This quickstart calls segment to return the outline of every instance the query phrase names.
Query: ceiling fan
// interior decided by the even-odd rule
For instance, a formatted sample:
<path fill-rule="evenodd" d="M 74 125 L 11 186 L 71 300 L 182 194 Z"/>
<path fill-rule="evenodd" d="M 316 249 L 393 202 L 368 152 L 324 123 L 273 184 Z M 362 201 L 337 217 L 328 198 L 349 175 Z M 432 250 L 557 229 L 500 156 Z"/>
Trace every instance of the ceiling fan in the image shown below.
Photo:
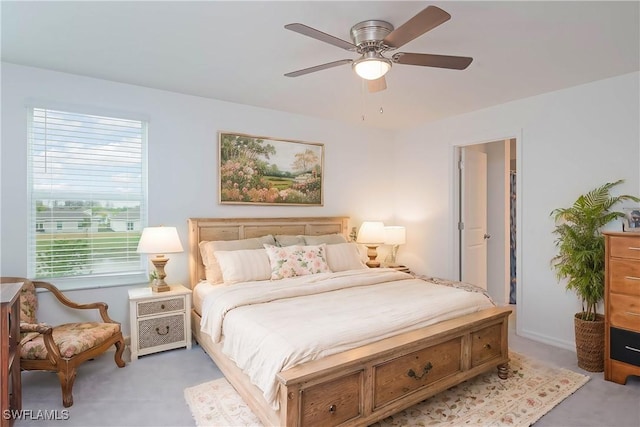
<path fill-rule="evenodd" d="M 468 57 L 397 52 L 389 58 L 384 56 L 385 53 L 397 49 L 450 19 L 451 15 L 445 11 L 435 6 L 429 6 L 395 30 L 392 24 L 381 20 L 369 20 L 358 23 L 352 27 L 350 33 L 352 42 L 348 42 L 300 23 L 286 24 L 285 28 L 309 37 L 328 43 L 346 50 L 356 52 L 361 56 L 357 59 L 343 59 L 288 73 L 284 76 L 295 77 L 345 64 L 351 63 L 354 70 L 359 76 L 368 81 L 368 88 L 371 93 L 386 89 L 385 74 L 391 69 L 392 63 L 433 67 L 461 70 L 466 69 L 474 58 Z"/>

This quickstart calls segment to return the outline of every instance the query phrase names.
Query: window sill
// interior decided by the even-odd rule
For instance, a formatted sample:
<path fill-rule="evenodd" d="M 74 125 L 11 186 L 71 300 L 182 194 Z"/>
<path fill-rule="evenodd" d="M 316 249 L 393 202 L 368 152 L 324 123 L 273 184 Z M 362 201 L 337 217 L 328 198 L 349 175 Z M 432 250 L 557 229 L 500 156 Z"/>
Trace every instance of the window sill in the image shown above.
<path fill-rule="evenodd" d="M 50 282 L 62 291 L 70 291 L 96 289 L 137 286 L 144 284 L 148 284 L 148 278 L 146 274 L 140 274 L 138 275 L 127 275 L 121 276 L 117 275 L 111 276 L 103 276 L 68 278 L 49 278 L 33 279 Z"/>

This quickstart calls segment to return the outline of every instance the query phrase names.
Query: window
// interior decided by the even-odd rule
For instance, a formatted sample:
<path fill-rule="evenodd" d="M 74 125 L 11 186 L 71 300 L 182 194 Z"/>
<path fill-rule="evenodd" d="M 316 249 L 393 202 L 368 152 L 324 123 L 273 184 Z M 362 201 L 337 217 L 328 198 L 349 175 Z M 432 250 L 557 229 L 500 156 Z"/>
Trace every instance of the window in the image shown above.
<path fill-rule="evenodd" d="M 30 219 L 28 264 L 30 277 L 47 279 L 56 278 L 73 278 L 69 281 L 91 286 L 90 278 L 100 277 L 100 284 L 132 283 L 145 280 L 146 258 L 142 260 L 136 250 L 143 226 L 146 222 L 146 123 L 141 121 L 76 113 L 40 108 L 32 108 L 29 122 L 29 147 Z"/>

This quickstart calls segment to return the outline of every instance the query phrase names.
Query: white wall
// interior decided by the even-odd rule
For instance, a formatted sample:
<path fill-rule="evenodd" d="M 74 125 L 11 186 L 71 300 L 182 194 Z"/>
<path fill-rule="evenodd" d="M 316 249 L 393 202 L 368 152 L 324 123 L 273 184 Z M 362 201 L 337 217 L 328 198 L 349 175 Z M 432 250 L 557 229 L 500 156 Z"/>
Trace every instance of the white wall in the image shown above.
<path fill-rule="evenodd" d="M 187 242 L 187 217 L 222 217 L 350 215 L 354 226 L 369 218 L 407 227 L 407 244 L 401 247 L 397 258 L 418 273 L 453 278 L 453 242 L 455 217 L 452 211 L 453 146 L 518 137 L 519 219 L 519 249 L 518 330 L 526 336 L 569 348 L 573 346 L 572 314 L 579 309 L 578 299 L 557 282 L 548 262 L 554 253 L 550 210 L 571 203 L 579 194 L 605 182 L 621 178 L 626 180 L 620 191 L 639 194 L 639 114 L 639 72 L 493 107 L 394 134 L 264 109 L 2 63 L 2 116 L 0 236 L 0 275 L 26 275 L 27 188 L 26 177 L 26 105 L 41 104 L 56 107 L 80 107 L 104 114 L 129 115 L 149 119 L 149 224 L 176 225 L 185 246 Z M 325 207 L 273 207 L 218 205 L 217 200 L 217 132 L 222 130 L 325 143 Z M 129 332 L 126 287 L 73 291 L 68 296 L 81 302 L 102 300 L 108 303 L 114 318 L 122 321 L 126 336 Z M 173 254 L 167 268 L 169 282 L 188 282 L 187 254 Z M 70 320 L 69 312 L 57 309 L 51 323 Z M 43 310 L 51 310 L 50 296 L 44 296 Z"/>
<path fill-rule="evenodd" d="M 395 148 L 398 155 L 397 182 L 404 183 L 395 190 L 396 221 L 407 224 L 408 243 L 403 249 L 406 262 L 417 272 L 455 278 L 452 266 L 454 228 L 452 207 L 453 145 L 487 142 L 513 137 L 518 138 L 518 167 L 519 237 L 518 332 L 522 335 L 567 348 L 573 348 L 573 314 L 579 310 L 579 299 L 558 283 L 549 261 L 555 253 L 551 212 L 555 208 L 570 205 L 578 195 L 608 181 L 626 179 L 617 191 L 639 195 L 640 126 L 639 73 L 633 73 L 509 103 L 451 118 L 402 132 L 398 135 Z"/>
<path fill-rule="evenodd" d="M 183 245 L 187 248 L 187 217 L 319 216 L 350 215 L 352 225 L 357 226 L 365 219 L 388 219 L 392 214 L 391 182 L 380 171 L 388 171 L 393 162 L 390 158 L 392 135 L 388 132 L 231 103 L 4 63 L 2 67 L 1 223 L 0 272 L 1 276 L 25 276 L 27 272 L 27 144 L 26 106 L 31 105 L 59 108 L 71 108 L 101 114 L 141 118 L 149 120 L 149 225 L 172 225 L 177 226 Z M 218 134 L 221 130 L 321 143 L 325 143 L 324 207 L 259 206 L 219 205 L 217 192 Z M 109 304 L 112 317 L 122 322 L 125 335 L 129 334 L 127 287 L 71 291 L 68 296 L 81 302 L 101 300 Z M 187 253 L 172 254 L 166 268 L 168 283 L 188 283 Z M 70 311 L 54 309 L 49 295 L 45 295 L 41 311 L 56 311 L 53 316 L 46 319 L 50 324 L 70 320 Z M 330 102 L 323 99 L 309 102 Z"/>

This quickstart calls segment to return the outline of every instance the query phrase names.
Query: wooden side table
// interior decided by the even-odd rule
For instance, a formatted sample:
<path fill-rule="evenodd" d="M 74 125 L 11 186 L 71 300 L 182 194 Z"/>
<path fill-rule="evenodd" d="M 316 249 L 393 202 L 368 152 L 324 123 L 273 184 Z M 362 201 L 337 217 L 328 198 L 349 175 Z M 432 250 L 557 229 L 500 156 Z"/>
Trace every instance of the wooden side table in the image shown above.
<path fill-rule="evenodd" d="M 0 286 L 0 310 L 1 314 L 0 325 L 1 348 L 0 355 L 0 379 L 1 383 L 0 396 L 0 427 L 12 426 L 14 419 L 8 411 L 18 411 L 22 410 L 21 389 L 20 354 L 20 293 L 23 283 L 7 283 Z"/>
<path fill-rule="evenodd" d="M 129 290 L 131 334 L 131 362 L 135 361 L 139 356 L 182 347 L 190 349 L 192 345 L 191 334 L 191 290 L 181 285 L 172 285 L 170 291 L 162 292 L 153 292 L 150 287 L 133 289 Z"/>
<path fill-rule="evenodd" d="M 409 273 L 411 273 L 409 267 L 402 265 L 388 265 L 382 264 L 381 267 L 392 268 L 398 271 Z"/>

